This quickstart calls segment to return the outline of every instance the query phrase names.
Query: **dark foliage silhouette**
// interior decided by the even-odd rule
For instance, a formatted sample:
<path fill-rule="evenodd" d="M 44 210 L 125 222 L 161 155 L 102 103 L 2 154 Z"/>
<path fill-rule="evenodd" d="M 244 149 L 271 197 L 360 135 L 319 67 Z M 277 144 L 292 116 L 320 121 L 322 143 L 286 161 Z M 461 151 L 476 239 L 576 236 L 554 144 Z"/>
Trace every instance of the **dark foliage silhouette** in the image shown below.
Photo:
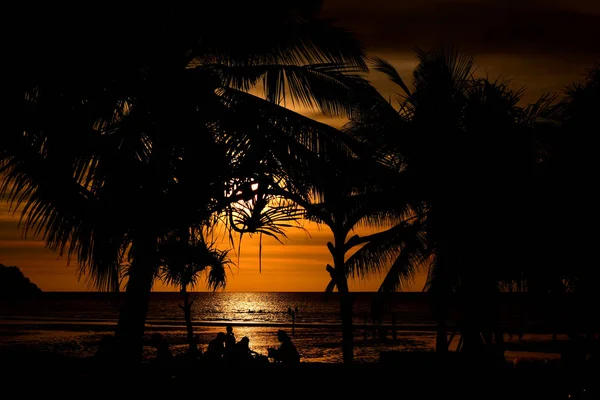
<path fill-rule="evenodd" d="M 333 235 L 333 241 L 326 243 L 334 264 L 325 267 L 331 278 L 325 292 L 332 292 L 335 288 L 340 294 L 340 313 L 342 324 L 342 345 L 344 362 L 350 365 L 353 361 L 353 302 L 348 283 L 348 279 L 360 279 L 379 271 L 389 259 L 401 249 L 405 249 L 405 255 L 419 250 L 410 246 L 419 240 L 414 231 L 420 229 L 409 206 L 397 197 L 391 197 L 389 192 L 384 189 L 389 181 L 397 179 L 396 172 L 375 158 L 376 154 L 364 147 L 357 158 L 341 160 L 333 165 L 322 165 L 321 172 L 320 185 L 309 198 L 294 198 L 305 210 L 305 218 L 327 226 Z M 390 247 L 381 252 L 377 252 L 375 244 L 383 233 L 379 232 L 392 225 L 398 226 L 391 232 L 385 232 L 386 238 L 394 234 L 395 248 Z M 367 243 L 371 244 L 372 251 L 350 256 L 350 254 Z M 375 233 L 362 236 L 352 233 L 359 228 L 371 229 Z M 417 270 L 412 264 L 406 263 L 406 269 L 409 276 Z"/>
<path fill-rule="evenodd" d="M 226 287 L 226 270 L 231 261 L 228 257 L 228 252 L 215 249 L 215 244 L 206 241 L 207 233 L 192 229 L 184 231 L 171 234 L 158 246 L 161 260 L 160 264 L 159 277 L 166 283 L 177 287 L 182 295 L 183 303 L 180 307 L 183 311 L 187 334 L 188 352 L 191 356 L 197 356 L 199 352 L 192 324 L 192 311 L 193 301 L 189 297 L 189 290 L 193 290 L 200 282 L 203 277 L 209 289 L 215 290 Z"/>
<path fill-rule="evenodd" d="M 384 73 L 399 87 L 402 94 L 395 105 L 375 93 L 369 106 L 356 115 L 346 127 L 348 132 L 380 148 L 383 156 L 398 163 L 402 185 L 403 192 L 411 194 L 413 209 L 423 218 L 422 231 L 426 240 L 426 250 L 417 255 L 421 258 L 416 265 L 429 264 L 429 275 L 426 288 L 431 294 L 438 321 L 438 351 L 447 352 L 446 314 L 445 305 L 452 294 L 458 292 L 465 298 L 463 333 L 477 341 L 481 336 L 476 332 L 493 331 L 494 319 L 494 297 L 500 280 L 514 276 L 514 271 L 506 270 L 525 249 L 527 239 L 524 228 L 527 218 L 523 195 L 514 184 L 524 180 L 525 173 L 522 155 L 529 139 L 532 127 L 536 126 L 547 102 L 546 97 L 530 107 L 520 107 L 519 102 L 522 91 L 512 91 L 505 82 L 475 77 L 473 68 L 474 59 L 450 45 L 428 51 L 417 49 L 418 64 L 413 73 L 412 89 L 408 87 L 392 65 L 381 59 L 374 59 L 374 68 Z M 406 278 L 404 264 L 416 264 L 409 256 L 404 261 L 401 254 L 381 288 L 382 292 L 397 290 Z M 368 244 L 356 253 L 370 250 Z M 377 245 L 386 248 L 385 242 Z M 469 343 L 465 349 L 473 348 Z"/>
<path fill-rule="evenodd" d="M 10 299 L 19 298 L 32 298 L 39 295 L 43 292 L 35 283 L 31 282 L 29 278 L 27 278 L 17 266 L 6 266 L 0 263 L 0 298 L 6 298 Z"/>
<path fill-rule="evenodd" d="M 280 106 L 289 102 L 317 108 L 330 115 L 344 114 L 352 109 L 352 86 L 363 81 L 358 73 L 366 69 L 362 46 L 345 31 L 317 17 L 313 6 L 286 3 L 268 8 L 241 4 L 217 3 L 209 12 L 200 5 L 165 10 L 158 6 L 118 10 L 100 7 L 91 13 L 76 19 L 59 7 L 40 7 L 15 17 L 30 30 L 10 57 L 18 77 L 13 129 L 4 133 L 0 147 L 2 189 L 15 209 L 21 210 L 23 229 L 31 235 L 43 235 L 49 248 L 78 261 L 81 276 L 97 288 L 119 289 L 122 260 L 130 261 L 124 301 L 115 335 L 115 347 L 126 363 L 140 361 L 149 290 L 160 264 L 157 246 L 175 231 L 204 224 L 210 226 L 219 220 L 236 221 L 222 216 L 239 211 L 232 204 L 265 192 L 269 186 L 287 185 L 290 192 L 304 190 L 306 183 L 304 172 L 310 151 L 348 152 L 335 130 Z M 257 206 L 252 225 L 238 227 L 242 232 L 256 232 L 266 222 L 257 217 L 267 208 Z M 261 97 L 248 93 L 256 88 Z"/>

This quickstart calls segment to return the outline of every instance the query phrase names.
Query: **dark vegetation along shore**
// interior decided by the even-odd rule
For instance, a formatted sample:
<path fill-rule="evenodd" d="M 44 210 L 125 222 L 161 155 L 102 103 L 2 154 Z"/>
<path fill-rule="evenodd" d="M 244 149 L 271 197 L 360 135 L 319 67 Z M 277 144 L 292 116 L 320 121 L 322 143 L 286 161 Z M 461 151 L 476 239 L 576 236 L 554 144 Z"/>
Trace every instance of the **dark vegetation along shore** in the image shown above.
<path fill-rule="evenodd" d="M 142 9 L 100 7 L 78 19 L 51 4 L 15 14 L 12 23 L 28 30 L 6 53 L 15 90 L 0 141 L 0 193 L 22 217 L 21 228 L 43 238 L 48 248 L 77 262 L 80 275 L 95 289 L 124 292 L 108 364 L 47 354 L 3 354 L 3 379 L 49 379 L 54 390 L 79 383 L 115 389 L 118 385 L 199 389 L 225 379 L 229 389 L 238 378 L 249 381 L 243 388 L 259 395 L 318 392 L 315 382 L 348 395 L 355 387 L 380 397 L 387 382 L 399 398 L 403 390 L 444 397 L 485 386 L 479 397 L 573 398 L 596 395 L 588 376 L 598 362 L 598 323 L 586 317 L 567 326 L 571 346 L 559 364 L 507 368 L 502 356 L 505 343 L 496 294 L 519 291 L 527 294 L 576 293 L 588 307 L 583 316 L 598 315 L 600 273 L 595 254 L 598 195 L 593 186 L 599 175 L 592 132 L 597 132 L 600 106 L 600 65 L 582 65 L 582 80 L 526 105 L 523 88 L 512 88 L 508 81 L 476 75 L 474 57 L 451 44 L 415 49 L 416 64 L 409 82 L 385 59 L 371 58 L 353 33 L 321 17 L 321 1 L 260 4 L 214 3 L 210 11 L 197 5 L 165 11 L 162 5 L 148 4 Z M 331 261 L 324 269 L 331 281 L 324 290 L 339 292 L 342 365 L 301 365 L 293 370 L 270 364 L 241 374 L 194 366 L 185 369 L 159 368 L 143 362 L 143 348 L 151 289 L 158 279 L 180 292 L 189 356 L 197 355 L 189 291 L 201 284 L 213 290 L 224 289 L 232 262 L 231 248 L 218 248 L 213 235 L 223 231 L 235 238 L 253 234 L 281 238 L 303 218 L 329 228 Z M 436 350 L 430 354 L 405 354 L 368 366 L 355 365 L 353 298 L 347 282 L 367 276 L 382 278 L 374 308 L 384 307 L 387 293 L 401 290 L 420 270 L 427 273 L 426 291 L 430 297 L 436 332 Z M 283 99 L 346 122 L 340 130 L 283 107 Z M 457 324 L 462 342 L 458 352 L 450 352 L 449 298 L 460 296 Z M 371 72 L 382 74 L 397 87 L 398 99 L 387 99 L 366 79 Z M 356 227 L 372 227 L 373 234 L 354 235 Z M 21 279 L 23 291 L 35 294 L 36 288 Z"/>

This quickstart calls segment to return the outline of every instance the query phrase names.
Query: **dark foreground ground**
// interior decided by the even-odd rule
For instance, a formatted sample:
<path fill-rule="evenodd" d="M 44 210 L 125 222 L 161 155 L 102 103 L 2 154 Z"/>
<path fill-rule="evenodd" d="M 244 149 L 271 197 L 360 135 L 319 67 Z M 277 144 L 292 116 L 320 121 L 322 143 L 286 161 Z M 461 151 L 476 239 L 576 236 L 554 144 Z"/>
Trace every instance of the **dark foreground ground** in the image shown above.
<path fill-rule="evenodd" d="M 58 396 L 85 398 L 123 398 L 147 396 L 154 398 L 235 397 L 294 399 L 330 398 L 341 399 L 371 399 L 384 398 L 407 399 L 600 399 L 600 371 L 589 362 L 575 366 L 565 365 L 559 362 L 527 362 L 517 365 L 502 363 L 492 365 L 453 356 L 442 360 L 432 352 L 412 352 L 395 354 L 385 362 L 355 365 L 304 363 L 294 367 L 271 364 L 240 367 L 217 367 L 200 364 L 191 365 L 185 364 L 164 368 L 147 363 L 134 367 L 102 366 L 90 358 L 75 358 L 53 353 L 34 352 L 26 353 L 0 352 L 0 386 L 3 394 L 13 393 L 12 398 L 38 396 Z"/>

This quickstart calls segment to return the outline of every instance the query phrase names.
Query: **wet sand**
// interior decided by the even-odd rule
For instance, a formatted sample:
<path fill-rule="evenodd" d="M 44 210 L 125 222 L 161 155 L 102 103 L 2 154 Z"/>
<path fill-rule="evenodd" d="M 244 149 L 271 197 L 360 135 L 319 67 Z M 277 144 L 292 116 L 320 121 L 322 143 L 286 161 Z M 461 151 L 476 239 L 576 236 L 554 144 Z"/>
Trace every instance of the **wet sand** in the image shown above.
<path fill-rule="evenodd" d="M 520 341 L 514 336 L 508 343 L 506 362 L 492 365 L 485 360 L 467 360 L 452 352 L 444 360 L 433 352 L 434 334 L 430 331 L 424 332 L 419 340 L 413 331 L 401 332 L 395 340 L 382 341 L 370 336 L 362 337 L 363 331 L 357 327 L 355 343 L 355 365 L 347 366 L 342 363 L 339 329 L 295 327 L 294 341 L 304 357 L 301 365 L 292 369 L 273 364 L 239 368 L 217 368 L 205 365 L 179 365 L 164 370 L 151 364 L 154 350 L 148 343 L 145 349 L 145 361 L 136 368 L 123 369 L 98 365 L 92 357 L 102 336 L 114 332 L 114 323 L 87 323 L 74 324 L 14 321 L 0 324 L 0 382 L 4 388 L 23 387 L 46 396 L 50 393 L 91 393 L 102 397 L 129 390 L 134 396 L 147 395 L 157 398 L 160 391 L 188 396 L 214 395 L 225 396 L 302 398 L 308 396 L 356 399 L 389 396 L 411 399 L 519 399 L 577 399 L 600 398 L 597 377 L 600 373 L 589 365 L 579 368 L 566 367 L 560 360 L 560 340 L 554 344 L 545 337 L 526 335 Z M 276 346 L 276 326 L 257 326 L 250 324 L 237 324 L 233 327 L 237 337 L 250 336 L 252 349 L 266 355 L 266 348 Z M 185 332 L 179 327 L 165 329 L 162 324 L 148 325 L 147 335 L 157 331 L 165 334 L 175 355 L 185 351 Z M 202 349 L 218 331 L 223 330 L 224 324 L 207 324 L 194 327 Z"/>
<path fill-rule="evenodd" d="M 94 354 L 102 336 L 113 333 L 115 325 L 114 321 L 62 321 L 52 320 L 0 319 L 0 352 L 4 347 L 36 351 L 49 351 L 77 357 L 88 357 Z M 435 333 L 431 328 L 421 329 L 397 330 L 395 337 L 389 329 L 385 340 L 374 336 L 374 330 L 365 331 L 362 327 L 357 327 L 355 333 L 355 361 L 359 363 L 369 363 L 378 362 L 381 352 L 392 351 L 415 351 L 426 352 L 435 350 Z M 286 327 L 287 331 L 291 334 L 305 361 L 321 363 L 342 363 L 340 326 L 328 327 L 319 325 L 310 327 L 300 325 L 294 328 Z M 526 334 L 521 338 L 506 336 L 507 350 L 505 354 L 507 362 L 518 362 L 526 360 L 554 361 L 560 358 L 560 351 L 566 340 L 566 335 L 558 335 L 557 341 L 553 341 L 550 334 Z M 276 333 L 280 326 L 265 324 L 232 324 L 237 339 L 247 336 L 250 340 L 250 345 L 253 350 L 266 355 L 267 348 L 277 346 Z M 174 354 L 185 352 L 187 347 L 186 334 L 181 325 L 148 324 L 146 339 L 145 356 L 150 359 L 155 351 L 149 344 L 149 336 L 155 332 L 161 333 L 167 340 Z M 225 323 L 197 324 L 193 330 L 199 340 L 199 348 L 204 349 L 217 332 L 224 330 Z M 456 335 L 449 350 L 455 350 L 460 336 Z"/>

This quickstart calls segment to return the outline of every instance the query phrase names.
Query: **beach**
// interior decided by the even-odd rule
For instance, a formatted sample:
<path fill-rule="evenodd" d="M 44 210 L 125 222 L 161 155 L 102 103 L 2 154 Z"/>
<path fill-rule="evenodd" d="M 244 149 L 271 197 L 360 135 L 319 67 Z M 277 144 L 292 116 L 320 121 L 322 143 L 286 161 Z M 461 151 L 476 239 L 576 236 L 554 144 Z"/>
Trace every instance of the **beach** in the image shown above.
<path fill-rule="evenodd" d="M 304 361 L 320 363 L 342 363 L 339 301 L 335 293 L 326 296 L 322 293 L 253 293 L 199 292 L 192 294 L 192 324 L 200 349 L 204 349 L 212 338 L 227 325 L 231 325 L 238 340 L 245 336 L 249 338 L 251 349 L 265 355 L 268 348 L 277 346 L 276 330 L 284 329 L 292 336 Z M 48 292 L 38 298 L 22 301 L 0 301 L 0 347 L 49 351 L 77 357 L 88 357 L 94 354 L 102 336 L 114 332 L 119 314 L 119 298 L 109 293 Z M 355 362 L 360 363 L 378 363 L 381 351 L 426 352 L 435 350 L 435 324 L 426 293 L 399 293 L 389 297 L 387 306 L 376 320 L 371 311 L 374 293 L 355 293 L 354 324 Z M 517 297 L 509 297 L 505 303 L 504 319 L 513 325 L 526 320 L 522 332 L 506 333 L 504 339 L 507 345 L 506 358 L 508 362 L 531 359 L 552 361 L 560 358 L 560 348 L 567 339 L 565 332 L 558 331 L 555 337 L 538 322 L 539 311 Z M 149 343 L 151 333 L 159 333 L 164 336 L 175 354 L 186 351 L 186 330 L 180 306 L 182 297 L 177 292 L 153 292 L 147 317 L 145 357 L 151 357 L 153 350 Z M 450 350 L 455 350 L 460 338 L 459 334 L 452 339 Z M 295 307 L 299 310 L 293 321 L 289 309 Z M 449 328 L 452 333 L 453 320 L 449 319 Z"/>
<path fill-rule="evenodd" d="M 195 298 L 193 327 L 200 349 L 204 350 L 211 339 L 231 325 L 236 338 L 249 337 L 251 349 L 266 356 L 268 347 L 277 347 L 277 331 L 282 329 L 289 333 L 301 356 L 301 364 L 293 369 L 272 363 L 241 368 L 215 368 L 200 364 L 179 364 L 167 369 L 157 368 L 152 361 L 156 353 L 149 340 L 152 333 L 159 333 L 166 339 L 172 353 L 177 357 L 183 355 L 187 348 L 185 326 L 178 310 L 179 298 L 174 294 L 156 294 L 151 303 L 145 332 L 144 361 L 137 367 L 124 370 L 116 366 L 99 365 L 94 357 L 103 336 L 114 334 L 119 308 L 105 296 L 97 294 L 51 294 L 35 301 L 2 303 L 0 318 L 0 355 L 3 385 L 32 385 L 34 390 L 42 389 L 59 393 L 84 386 L 82 390 L 113 391 L 129 389 L 156 395 L 152 390 L 181 391 L 185 394 L 201 393 L 208 386 L 240 394 L 290 393 L 290 397 L 320 393 L 328 389 L 332 395 L 344 393 L 352 398 L 388 393 L 386 382 L 398 382 L 394 389 L 401 398 L 439 398 L 453 395 L 481 399 L 493 398 L 562 399 L 586 398 L 582 393 L 598 393 L 591 364 L 575 368 L 562 362 L 561 353 L 569 342 L 564 333 L 553 334 L 533 329 L 521 334 L 505 334 L 506 348 L 504 362 L 490 364 L 488 359 L 468 359 L 455 352 L 461 334 L 454 336 L 447 358 L 435 354 L 435 327 L 427 311 L 427 303 L 415 300 L 418 296 L 399 296 L 379 323 L 363 317 L 370 297 L 365 295 L 357 301 L 354 337 L 354 365 L 343 365 L 338 308 L 335 297 L 325 302 L 320 294 L 246 294 L 198 294 Z M 291 321 L 287 307 L 297 304 L 299 308 L 299 319 Z"/>
<path fill-rule="evenodd" d="M 355 339 L 355 364 L 350 366 L 342 363 L 340 342 L 328 345 L 320 344 L 314 328 L 295 328 L 293 339 L 303 356 L 299 366 L 287 367 L 273 363 L 241 367 L 217 367 L 196 363 L 179 362 L 168 368 L 154 365 L 155 349 L 150 346 L 149 337 L 153 332 L 164 332 L 175 356 L 185 353 L 184 331 L 178 329 L 158 330 L 152 326 L 147 330 L 144 362 L 134 368 L 122 368 L 97 363 L 94 354 L 103 335 L 112 334 L 112 324 L 37 324 L 9 323 L 5 320 L 0 325 L 0 356 L 2 372 L 0 382 L 4 388 L 30 387 L 33 394 L 39 390 L 41 395 L 77 395 L 91 391 L 97 396 L 111 396 L 115 393 L 157 397 L 178 394 L 187 396 L 205 393 L 233 396 L 275 395 L 291 399 L 316 395 L 354 398 L 388 395 L 391 391 L 401 398 L 422 399 L 458 398 L 483 399 L 598 399 L 598 370 L 589 366 L 574 369 L 561 362 L 560 355 L 548 352 L 548 346 L 522 338 L 520 343 L 525 350 L 538 347 L 536 352 L 519 352 L 520 357 L 507 357 L 505 362 L 493 365 L 486 360 L 466 359 L 452 351 L 443 359 L 429 347 L 418 347 L 401 336 L 395 340 Z M 248 335 L 252 341 L 276 345 L 274 338 L 277 326 L 236 326 L 233 331 L 240 335 Z M 224 329 L 224 325 L 198 326 L 195 330 L 202 342 Z M 423 343 L 427 343 L 433 335 L 429 331 Z M 259 346 L 255 346 L 258 352 L 267 353 Z M 333 331 L 323 330 L 329 335 L 334 335 Z M 519 342 L 515 342 L 511 342 L 516 349 Z"/>
<path fill-rule="evenodd" d="M 292 337 L 305 361 L 331 363 L 341 362 L 341 335 L 339 315 L 339 301 L 335 295 L 326 298 L 323 293 L 193 293 L 192 325 L 200 348 L 205 348 L 210 340 L 227 325 L 231 325 L 238 340 L 245 336 L 249 338 L 251 349 L 265 355 L 268 348 L 277 346 L 276 330 L 285 329 Z M 0 329 L 3 339 L 0 346 L 43 349 L 84 357 L 94 353 L 102 335 L 114 332 L 119 314 L 119 303 L 109 293 L 45 293 L 42 297 L 29 301 L 0 303 Z M 435 339 L 433 324 L 427 310 L 428 305 L 423 297 L 397 296 L 379 325 L 389 327 L 385 338 L 381 338 L 372 319 L 367 316 L 373 295 L 369 293 L 357 294 L 355 303 L 356 317 L 356 361 L 361 362 L 377 362 L 380 351 L 395 350 L 432 350 Z M 146 323 L 146 356 L 151 357 L 152 351 L 148 337 L 153 333 L 161 333 L 167 340 L 174 354 L 185 351 L 186 331 L 182 313 L 180 309 L 181 299 L 179 293 L 156 293 L 152 295 Z M 392 312 L 396 312 L 396 338 L 392 330 Z M 290 307 L 299 309 L 296 317 L 293 321 L 288 312 Z"/>
<path fill-rule="evenodd" d="M 360 363 L 349 366 L 338 363 L 301 362 L 299 366 L 289 367 L 272 363 L 253 367 L 211 367 L 200 364 L 195 365 L 183 364 L 169 368 L 162 368 L 146 362 L 132 368 L 109 367 L 96 363 L 93 357 L 75 357 L 49 351 L 23 350 L 9 351 L 5 348 L 0 354 L 3 372 L 0 381 L 5 392 L 25 387 L 30 394 L 48 395 L 79 396 L 88 393 L 95 398 L 130 396 L 172 397 L 176 395 L 195 396 L 274 396 L 293 399 L 307 397 L 345 397 L 352 399 L 388 396 L 413 399 L 563 399 L 596 399 L 599 392 L 596 368 L 570 369 L 557 362 L 523 362 L 516 366 L 507 363 L 493 366 L 482 360 L 470 360 L 459 358 L 457 352 L 441 359 L 433 352 L 396 352 L 391 363 Z"/>
<path fill-rule="evenodd" d="M 90 357 L 94 355 L 103 336 L 113 334 L 117 321 L 5 317 L 0 319 L 0 351 L 43 351 L 81 358 Z M 249 337 L 251 349 L 266 356 L 268 347 L 277 347 L 277 330 L 284 329 L 290 334 L 305 362 L 322 363 L 339 363 L 343 362 L 341 348 L 341 328 L 334 324 L 274 324 L 239 322 L 195 322 L 194 333 L 197 337 L 199 349 L 205 350 L 209 342 L 219 332 L 224 332 L 227 325 L 231 325 L 237 338 Z M 355 363 L 378 363 L 382 352 L 432 352 L 435 348 L 435 326 L 415 325 L 384 326 L 386 336 L 380 336 L 379 327 L 370 324 L 355 326 Z M 553 335 L 545 333 L 528 333 L 521 336 L 505 334 L 506 349 L 505 356 L 507 362 L 516 363 L 529 360 L 550 362 L 560 360 L 561 349 L 568 341 L 566 334 L 558 334 L 555 341 Z M 147 324 L 145 339 L 144 356 L 146 360 L 153 358 L 155 350 L 150 343 L 150 336 L 154 333 L 159 333 L 166 339 L 173 354 L 181 354 L 187 351 L 186 333 L 182 323 L 153 322 Z M 460 333 L 451 340 L 450 351 L 455 350 L 460 339 Z"/>
<path fill-rule="evenodd" d="M 47 351 L 73 357 L 90 357 L 95 353 L 103 335 L 113 334 L 116 322 L 104 322 L 55 320 L 9 319 L 0 319 L 0 334 L 2 338 L 0 349 L 20 349 L 26 351 Z M 277 331 L 282 328 L 289 333 L 305 361 L 323 363 L 342 363 L 341 344 L 341 335 L 339 326 L 322 325 L 307 327 L 294 327 L 284 324 L 213 323 L 195 325 L 194 332 L 198 339 L 199 349 L 205 350 L 209 342 L 219 332 L 224 332 L 226 324 L 232 325 L 237 339 L 249 337 L 251 349 L 266 356 L 268 347 L 277 347 Z M 356 328 L 355 356 L 358 363 L 377 362 L 381 351 L 403 350 L 418 351 L 432 350 L 436 334 L 432 331 L 398 331 L 394 340 L 391 330 L 385 339 L 373 338 L 374 330 L 368 330 L 366 339 L 362 329 Z M 155 351 L 150 344 L 151 333 L 159 333 L 166 339 L 173 354 L 177 355 L 185 352 L 187 348 L 186 333 L 182 325 L 148 324 L 146 331 L 144 353 L 146 359 L 151 359 Z"/>

